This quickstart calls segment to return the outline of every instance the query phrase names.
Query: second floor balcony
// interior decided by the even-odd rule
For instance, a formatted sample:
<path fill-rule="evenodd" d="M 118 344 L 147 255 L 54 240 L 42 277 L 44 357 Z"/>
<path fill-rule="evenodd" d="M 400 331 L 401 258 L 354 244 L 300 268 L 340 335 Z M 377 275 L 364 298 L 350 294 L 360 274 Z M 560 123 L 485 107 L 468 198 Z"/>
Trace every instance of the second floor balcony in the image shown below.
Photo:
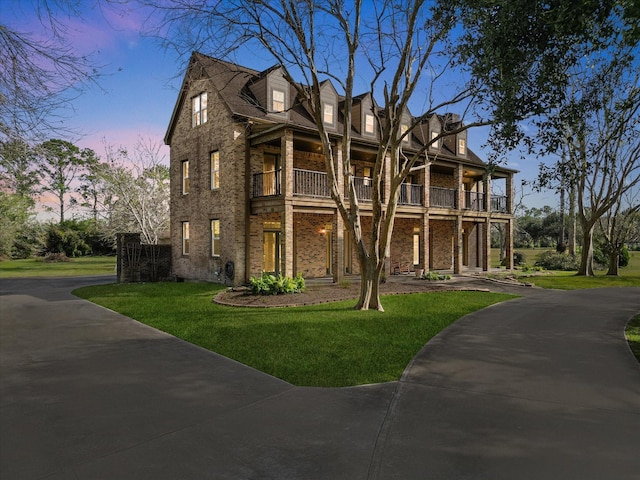
<path fill-rule="evenodd" d="M 299 169 L 295 168 L 293 172 L 293 195 L 297 196 L 322 199 L 327 199 L 331 197 L 327 174 L 325 172 Z M 252 184 L 252 197 L 256 198 L 282 195 L 282 170 L 278 169 L 254 174 Z M 459 197 L 457 189 L 437 187 L 430 187 L 429 196 L 430 206 L 438 208 L 458 209 Z M 402 206 L 410 205 L 415 206 L 423 205 L 423 185 L 405 183 L 400 186 L 398 204 Z M 480 212 L 486 211 L 485 193 L 469 191 L 465 191 L 462 209 Z M 366 202 L 372 200 L 372 184 L 370 178 L 362 177 L 353 177 L 354 187 L 358 200 Z M 491 195 L 490 200 L 491 211 L 503 213 L 508 213 L 507 196 Z M 345 197 L 347 193 L 345 189 Z"/>

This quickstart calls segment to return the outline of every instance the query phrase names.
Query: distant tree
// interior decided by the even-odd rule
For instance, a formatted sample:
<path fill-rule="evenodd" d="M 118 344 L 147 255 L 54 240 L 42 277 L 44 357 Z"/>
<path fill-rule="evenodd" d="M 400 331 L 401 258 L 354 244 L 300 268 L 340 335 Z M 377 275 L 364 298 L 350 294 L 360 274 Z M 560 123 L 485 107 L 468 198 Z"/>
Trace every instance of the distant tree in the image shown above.
<path fill-rule="evenodd" d="M 593 236 L 595 227 L 602 218 L 608 215 L 626 193 L 632 191 L 640 185 L 640 87 L 637 76 L 626 88 L 615 89 L 611 88 L 611 82 L 607 85 L 603 84 L 598 90 L 593 92 L 595 107 L 586 112 L 582 118 L 575 118 L 573 122 L 566 125 L 567 137 L 570 155 L 568 163 L 561 166 L 573 179 L 576 185 L 577 207 L 577 215 L 582 231 L 582 241 L 581 262 L 578 275 L 593 276 Z"/>
<path fill-rule="evenodd" d="M 73 189 L 74 181 L 78 179 L 80 175 L 88 170 L 89 166 L 97 162 L 95 152 L 89 148 L 81 149 L 67 140 L 53 139 L 40 144 L 38 148 L 40 175 L 42 182 L 42 191 L 51 193 L 56 196 L 59 212 L 59 224 L 63 223 L 65 219 L 65 212 L 77 201 L 69 196 Z"/>
<path fill-rule="evenodd" d="M 0 189 L 0 257 L 15 257 L 14 248 L 20 237 L 28 226 L 28 222 L 32 217 L 34 213 L 33 208 L 33 202 L 27 197 L 13 193 L 9 193 Z"/>
<path fill-rule="evenodd" d="M 111 236 L 123 232 L 140 232 L 144 243 L 157 244 L 161 235 L 169 230 L 169 168 L 163 164 L 164 158 L 160 152 L 161 145 L 139 139 L 133 153 L 107 145 L 106 150 L 106 161 L 96 169 L 96 174 L 102 183 L 102 187 L 110 200 L 107 223 Z"/>
<path fill-rule="evenodd" d="M 599 225 L 603 240 L 602 244 L 604 252 L 608 255 L 608 268 L 607 275 L 617 276 L 619 273 L 620 260 L 625 244 L 640 242 L 640 202 L 638 198 L 638 192 L 627 192 L 630 194 L 622 196 L 607 215 L 603 215 L 599 220 Z"/>
<path fill-rule="evenodd" d="M 13 139 L 5 141 L 0 141 L 0 188 L 6 192 L 11 192 L 15 194 L 28 199 L 33 203 L 34 197 L 37 193 L 39 180 L 35 153 L 28 143 L 20 139 Z"/>

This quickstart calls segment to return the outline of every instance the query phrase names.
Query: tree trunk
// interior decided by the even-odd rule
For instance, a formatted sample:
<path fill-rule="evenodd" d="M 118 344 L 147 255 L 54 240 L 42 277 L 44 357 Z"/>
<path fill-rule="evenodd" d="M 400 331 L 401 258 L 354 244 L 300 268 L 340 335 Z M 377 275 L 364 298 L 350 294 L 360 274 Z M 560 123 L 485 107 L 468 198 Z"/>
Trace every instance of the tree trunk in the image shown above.
<path fill-rule="evenodd" d="M 608 254 L 608 269 L 607 276 L 619 276 L 619 253 L 617 249 Z"/>
<path fill-rule="evenodd" d="M 64 222 L 64 199 L 61 195 L 59 198 L 60 205 L 59 218 L 59 222 L 61 226 Z"/>
<path fill-rule="evenodd" d="M 594 276 L 593 265 L 593 237 L 594 225 L 588 226 L 585 225 L 584 227 L 582 251 L 581 256 L 581 263 L 577 275 L 582 276 Z"/>
<path fill-rule="evenodd" d="M 570 189 L 569 196 L 569 239 L 568 243 L 569 253 L 570 254 L 575 256 L 576 250 L 576 200 L 575 185 L 572 184 Z"/>
<path fill-rule="evenodd" d="M 360 296 L 354 309 L 363 310 L 373 310 L 384 311 L 380 299 L 380 293 L 379 288 L 383 262 L 378 263 L 375 257 L 366 257 L 360 262 L 361 268 L 361 281 Z"/>

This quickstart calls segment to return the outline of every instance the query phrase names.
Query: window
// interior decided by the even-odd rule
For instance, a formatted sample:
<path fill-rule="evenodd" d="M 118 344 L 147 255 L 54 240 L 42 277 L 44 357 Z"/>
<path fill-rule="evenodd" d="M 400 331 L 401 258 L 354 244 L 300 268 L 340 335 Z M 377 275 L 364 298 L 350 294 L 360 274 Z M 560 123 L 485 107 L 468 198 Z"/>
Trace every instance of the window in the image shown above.
<path fill-rule="evenodd" d="M 436 140 L 431 144 L 431 148 L 438 149 L 440 145 L 440 139 Z M 432 141 L 437 138 L 440 133 L 440 132 L 435 131 L 431 131 L 431 139 Z"/>
<path fill-rule="evenodd" d="M 409 142 L 409 134 L 407 134 L 409 128 L 408 125 L 404 124 L 402 124 L 401 127 L 401 132 L 402 142 L 407 143 Z"/>
<path fill-rule="evenodd" d="M 204 92 L 192 98 L 192 127 L 198 126 L 203 124 L 207 122 L 207 94 L 208 93 Z"/>
<path fill-rule="evenodd" d="M 420 235 L 419 230 L 418 228 L 414 228 L 413 239 L 413 264 L 415 265 L 419 265 L 420 263 Z"/>
<path fill-rule="evenodd" d="M 220 256 L 220 220 L 211 220 L 211 256 L 216 257 Z"/>
<path fill-rule="evenodd" d="M 330 125 L 334 125 L 334 106 L 333 104 L 325 103 L 323 106 L 323 122 L 326 124 Z"/>
<path fill-rule="evenodd" d="M 363 185 L 368 186 L 372 185 L 371 184 L 371 179 L 372 175 L 371 168 L 369 167 L 363 167 Z"/>
<path fill-rule="evenodd" d="M 189 223 L 189 221 L 182 222 L 182 254 L 185 255 L 189 255 L 190 247 L 190 234 Z"/>
<path fill-rule="evenodd" d="M 369 113 L 365 114 L 365 123 L 364 132 L 367 134 L 371 134 L 373 135 L 375 131 L 375 124 L 374 119 L 375 121 L 373 114 L 367 114 Z"/>
<path fill-rule="evenodd" d="M 463 138 L 459 138 L 458 141 L 458 154 L 461 155 L 465 155 L 466 153 L 466 140 Z"/>
<path fill-rule="evenodd" d="M 211 183 L 210 188 L 213 189 L 218 189 L 220 186 L 220 182 L 219 159 L 219 151 L 215 151 L 210 154 Z"/>
<path fill-rule="evenodd" d="M 280 90 L 275 90 L 275 88 L 272 92 L 272 108 L 273 112 L 285 112 L 285 92 Z"/>
<path fill-rule="evenodd" d="M 189 192 L 190 187 L 189 178 L 189 162 L 189 160 L 182 161 L 181 167 L 182 173 L 182 194 L 188 194 Z"/>

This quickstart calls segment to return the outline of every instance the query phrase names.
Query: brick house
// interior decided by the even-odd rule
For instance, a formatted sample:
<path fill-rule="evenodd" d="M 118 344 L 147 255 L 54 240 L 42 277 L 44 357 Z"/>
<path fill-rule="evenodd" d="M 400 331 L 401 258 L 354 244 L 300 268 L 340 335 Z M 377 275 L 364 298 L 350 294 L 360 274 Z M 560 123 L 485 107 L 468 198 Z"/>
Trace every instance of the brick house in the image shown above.
<path fill-rule="evenodd" d="M 338 282 L 344 275 L 360 273 L 350 237 L 330 195 L 317 130 L 309 113 L 277 66 L 261 72 L 196 53 L 191 57 L 164 141 L 170 148 L 172 269 L 175 277 L 241 284 L 266 270 L 291 276 L 301 272 L 305 278 L 331 277 Z M 386 273 L 410 272 L 416 269 L 462 271 L 489 268 L 491 223 L 505 224 L 507 235 L 507 258 L 512 258 L 513 232 L 513 170 L 497 167 L 488 176 L 486 166 L 467 146 L 467 131 L 445 137 L 428 152 L 431 164 L 407 179 L 401 190 Z M 367 94 L 354 98 L 352 129 L 352 171 L 363 216 L 363 229 L 367 228 L 367 202 L 371 194 L 370 184 L 377 145 L 373 98 Z M 342 99 L 329 80 L 324 83 L 321 96 L 324 120 L 334 143 L 339 145 L 342 126 L 340 112 Z M 412 131 L 404 149 L 416 148 L 439 134 L 445 122 L 460 121 L 454 116 L 434 116 Z"/>

